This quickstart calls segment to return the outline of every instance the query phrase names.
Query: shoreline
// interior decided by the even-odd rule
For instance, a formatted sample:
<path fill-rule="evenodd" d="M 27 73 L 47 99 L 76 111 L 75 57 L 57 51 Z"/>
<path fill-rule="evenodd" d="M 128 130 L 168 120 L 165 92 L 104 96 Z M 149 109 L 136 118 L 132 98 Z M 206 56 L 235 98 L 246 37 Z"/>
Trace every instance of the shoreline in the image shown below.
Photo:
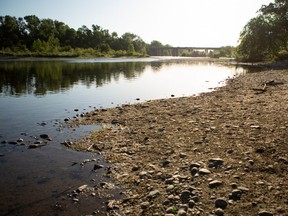
<path fill-rule="evenodd" d="M 75 125 L 86 124 L 97 124 L 106 126 L 102 129 L 68 147 L 78 150 L 99 152 L 112 166 L 108 175 L 122 187 L 126 196 L 124 200 L 112 201 L 108 203 L 108 215 L 166 215 L 245 215 L 288 215 L 284 209 L 288 209 L 287 197 L 288 191 L 287 179 L 288 127 L 288 69 L 261 72 L 239 76 L 228 81 L 226 85 L 208 93 L 203 93 L 198 96 L 156 100 L 113 108 L 96 110 L 91 112 L 84 118 L 74 122 Z"/>

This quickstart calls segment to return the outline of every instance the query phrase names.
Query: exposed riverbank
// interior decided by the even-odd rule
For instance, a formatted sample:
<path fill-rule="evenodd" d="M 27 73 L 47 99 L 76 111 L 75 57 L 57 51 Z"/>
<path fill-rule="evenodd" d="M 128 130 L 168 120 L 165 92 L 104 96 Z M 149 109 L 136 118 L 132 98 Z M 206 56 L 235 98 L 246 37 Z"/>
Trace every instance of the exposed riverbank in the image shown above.
<path fill-rule="evenodd" d="M 107 126 L 102 130 L 95 133 L 70 147 L 82 150 L 99 151 L 112 164 L 110 176 L 125 188 L 126 199 L 108 203 L 108 214 L 113 215 L 116 211 L 121 215 L 223 215 L 287 215 L 288 203 L 287 167 L 288 161 L 288 116 L 288 70 L 275 70 L 244 75 L 228 81 L 227 85 L 213 92 L 202 94 L 196 97 L 189 97 L 150 101 L 133 105 L 125 105 L 115 108 L 92 111 L 87 117 L 75 122 L 77 124 L 94 124 L 113 125 L 113 127 Z"/>

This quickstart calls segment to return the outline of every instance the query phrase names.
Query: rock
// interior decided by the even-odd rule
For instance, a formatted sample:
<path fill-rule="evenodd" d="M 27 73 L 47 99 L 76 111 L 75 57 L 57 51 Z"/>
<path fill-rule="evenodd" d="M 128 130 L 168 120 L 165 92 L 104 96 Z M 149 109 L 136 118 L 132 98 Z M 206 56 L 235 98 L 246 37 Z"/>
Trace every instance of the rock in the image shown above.
<path fill-rule="evenodd" d="M 107 203 L 107 210 L 119 209 L 119 207 L 116 200 L 109 200 Z"/>
<path fill-rule="evenodd" d="M 179 209 L 177 213 L 177 216 L 186 216 L 187 214 L 185 210 L 183 209 Z"/>
<path fill-rule="evenodd" d="M 187 156 L 188 155 L 184 153 L 180 153 L 179 156 L 181 158 L 186 158 Z"/>
<path fill-rule="evenodd" d="M 149 207 L 150 203 L 148 202 L 142 202 L 140 205 L 141 208 L 143 209 L 147 209 Z"/>
<path fill-rule="evenodd" d="M 265 148 L 263 147 L 259 147 L 257 148 L 256 148 L 255 152 L 260 154 L 265 152 Z"/>
<path fill-rule="evenodd" d="M 157 197 L 160 193 L 160 191 L 158 190 L 153 190 L 155 191 L 151 191 L 148 195 L 147 197 L 150 199 L 153 199 Z"/>
<path fill-rule="evenodd" d="M 101 165 L 95 164 L 93 168 L 93 171 L 103 168 L 105 166 Z"/>
<path fill-rule="evenodd" d="M 216 199 L 215 203 L 215 207 L 218 208 L 225 209 L 227 207 L 228 203 L 224 198 L 219 198 L 217 199 Z"/>
<path fill-rule="evenodd" d="M 181 202 L 184 203 L 188 203 L 190 196 L 191 192 L 190 194 L 190 191 L 186 190 L 182 192 L 180 196 Z"/>
<path fill-rule="evenodd" d="M 194 200 L 189 200 L 188 204 L 189 208 L 193 208 L 195 205 L 196 204 Z"/>
<path fill-rule="evenodd" d="M 148 176 L 148 172 L 144 171 L 140 172 L 139 175 L 140 179 L 142 179 Z"/>
<path fill-rule="evenodd" d="M 86 185 L 83 185 L 77 188 L 77 192 L 81 192 L 85 190 L 88 186 L 89 185 L 84 184 Z"/>
<path fill-rule="evenodd" d="M 164 160 L 162 163 L 163 168 L 164 167 L 167 167 L 170 163 L 170 161 L 168 160 Z"/>
<path fill-rule="evenodd" d="M 44 146 L 44 144 L 30 144 L 28 147 L 29 149 L 38 148 Z"/>
<path fill-rule="evenodd" d="M 215 188 L 221 186 L 223 184 L 222 181 L 216 180 L 214 180 L 210 182 L 209 185 L 210 188 Z"/>
<path fill-rule="evenodd" d="M 197 174 L 198 170 L 198 168 L 197 167 L 193 167 L 190 171 L 193 176 Z"/>
<path fill-rule="evenodd" d="M 231 154 L 235 151 L 232 149 L 228 149 L 227 152 L 229 154 Z"/>
<path fill-rule="evenodd" d="M 211 173 L 208 169 L 202 168 L 200 170 L 199 168 L 199 173 L 200 175 L 204 175 L 211 174 Z"/>
<path fill-rule="evenodd" d="M 249 189 L 245 187 L 240 187 L 239 185 L 238 190 L 239 190 L 243 193 L 245 193 L 249 192 Z"/>
<path fill-rule="evenodd" d="M 218 207 L 215 211 L 215 215 L 219 216 L 223 216 L 224 214 L 224 213 L 223 209 L 219 208 Z"/>
<path fill-rule="evenodd" d="M 66 122 L 70 121 L 70 118 L 68 117 L 63 120 Z"/>
<path fill-rule="evenodd" d="M 53 139 L 51 138 L 50 138 L 48 134 L 42 134 L 41 133 L 40 138 L 51 141 Z"/>
<path fill-rule="evenodd" d="M 231 197 L 230 198 L 235 201 L 238 200 L 240 200 L 242 193 L 242 191 L 238 189 L 234 189 L 231 194 Z"/>
<path fill-rule="evenodd" d="M 173 214 L 175 214 L 177 210 L 176 207 L 170 207 L 166 209 L 166 213 L 171 214 L 175 215 Z"/>
<path fill-rule="evenodd" d="M 201 165 L 198 163 L 191 163 L 190 166 L 190 170 L 195 167 L 198 168 L 200 168 Z"/>
<path fill-rule="evenodd" d="M 23 142 L 24 140 L 21 138 L 20 138 L 16 141 L 19 143 Z"/>
<path fill-rule="evenodd" d="M 220 158 L 211 158 L 213 159 L 209 159 L 208 163 L 208 167 L 211 168 L 213 167 L 216 168 L 220 167 L 222 164 L 223 166 L 224 160 Z"/>
<path fill-rule="evenodd" d="M 202 144 L 203 142 L 203 140 L 198 140 L 193 143 L 195 144 Z"/>
<path fill-rule="evenodd" d="M 261 216 L 273 216 L 273 213 L 265 210 L 261 210 L 263 211 L 259 211 L 258 215 Z"/>

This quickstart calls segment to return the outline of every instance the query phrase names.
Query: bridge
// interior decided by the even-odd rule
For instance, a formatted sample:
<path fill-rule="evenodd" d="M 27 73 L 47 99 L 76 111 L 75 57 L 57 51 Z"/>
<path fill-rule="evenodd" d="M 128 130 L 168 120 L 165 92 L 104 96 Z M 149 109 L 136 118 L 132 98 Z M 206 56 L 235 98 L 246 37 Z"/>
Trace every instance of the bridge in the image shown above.
<path fill-rule="evenodd" d="M 148 54 L 155 56 L 163 56 L 167 53 L 168 53 L 173 56 L 179 56 L 179 51 L 183 51 L 186 50 L 190 52 L 193 51 L 203 51 L 207 54 L 210 51 L 218 50 L 221 48 L 219 47 L 150 47 L 149 51 L 150 53 Z"/>

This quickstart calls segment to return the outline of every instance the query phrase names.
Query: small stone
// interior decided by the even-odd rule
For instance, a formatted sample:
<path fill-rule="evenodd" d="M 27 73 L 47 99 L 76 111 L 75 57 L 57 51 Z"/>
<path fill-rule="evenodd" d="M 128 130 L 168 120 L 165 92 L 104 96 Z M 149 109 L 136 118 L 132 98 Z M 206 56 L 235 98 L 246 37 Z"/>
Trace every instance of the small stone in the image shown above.
<path fill-rule="evenodd" d="M 50 136 L 46 134 L 42 134 L 41 133 L 40 138 L 50 141 L 53 139 L 49 137 Z"/>
<path fill-rule="evenodd" d="M 263 210 L 259 212 L 258 215 L 261 216 L 273 216 L 273 213 L 265 210 Z"/>
<path fill-rule="evenodd" d="M 150 203 L 148 202 L 142 202 L 140 205 L 141 208 L 143 209 L 147 209 L 149 207 Z"/>
<path fill-rule="evenodd" d="M 197 174 L 198 170 L 198 168 L 197 167 L 193 167 L 190 171 L 193 176 Z"/>
<path fill-rule="evenodd" d="M 176 207 L 170 207 L 166 209 L 166 213 L 170 214 L 171 212 L 171 214 L 175 214 L 177 210 Z"/>
<path fill-rule="evenodd" d="M 193 208 L 195 205 L 196 204 L 194 200 L 189 200 L 188 204 L 189 208 Z"/>
<path fill-rule="evenodd" d="M 16 141 L 19 143 L 23 142 L 24 140 L 21 138 L 20 138 Z"/>
<path fill-rule="evenodd" d="M 232 149 L 228 149 L 227 152 L 229 154 L 231 154 L 235 151 Z"/>
<path fill-rule="evenodd" d="M 186 216 L 187 214 L 185 210 L 183 209 L 179 209 L 177 213 L 177 216 Z"/>
<path fill-rule="evenodd" d="M 204 142 L 202 140 L 198 140 L 198 141 L 193 142 L 196 144 L 202 144 Z"/>
<path fill-rule="evenodd" d="M 153 190 L 155 191 L 151 191 L 148 195 L 148 198 L 151 199 L 153 199 L 157 197 L 160 193 L 160 191 L 158 190 Z"/>
<path fill-rule="evenodd" d="M 198 168 L 200 168 L 201 165 L 198 163 L 191 163 L 190 166 L 190 170 L 195 167 Z"/>
<path fill-rule="evenodd" d="M 256 148 L 255 152 L 260 154 L 265 152 L 265 148 L 263 147 L 259 147 L 257 148 Z"/>
<path fill-rule="evenodd" d="M 180 153 L 179 156 L 181 158 L 186 158 L 187 156 L 188 155 L 184 153 Z"/>
<path fill-rule="evenodd" d="M 28 148 L 30 149 L 35 148 L 37 148 L 41 145 L 37 144 L 30 144 Z"/>
<path fill-rule="evenodd" d="M 217 199 L 216 199 L 215 203 L 215 207 L 218 208 L 225 209 L 227 207 L 228 203 L 224 198 L 219 198 Z"/>
<path fill-rule="evenodd" d="M 148 173 L 149 172 L 143 171 L 139 173 L 139 177 L 142 179 L 146 177 L 147 177 Z"/>
<path fill-rule="evenodd" d="M 199 173 L 200 175 L 204 175 L 211 174 L 211 173 L 208 169 L 202 168 L 203 169 L 199 169 Z"/>
<path fill-rule="evenodd" d="M 249 189 L 245 187 L 240 187 L 239 185 L 238 189 L 243 193 L 245 193 L 249 192 Z"/>
<path fill-rule="evenodd" d="M 211 158 L 213 159 L 209 159 L 208 163 L 209 163 L 208 167 L 210 168 L 214 167 L 217 168 L 222 165 L 223 165 L 224 161 L 223 159 L 219 158 Z"/>
<path fill-rule="evenodd" d="M 236 200 L 240 200 L 242 193 L 242 191 L 238 189 L 235 189 L 232 191 L 231 198 L 232 199 L 235 201 Z"/>
<path fill-rule="evenodd" d="M 167 167 L 170 163 L 170 161 L 168 160 L 164 160 L 162 163 L 163 168 L 164 167 Z"/>
<path fill-rule="evenodd" d="M 104 167 L 103 165 L 95 164 L 93 168 L 93 171 L 100 169 Z"/>
<path fill-rule="evenodd" d="M 188 203 L 190 196 L 191 192 L 190 194 L 190 191 L 186 190 L 187 191 L 183 191 L 180 196 L 180 198 L 182 203 Z"/>
<path fill-rule="evenodd" d="M 221 186 L 223 184 L 222 181 L 216 180 L 214 180 L 210 182 L 209 185 L 210 188 L 215 188 Z"/>
<path fill-rule="evenodd" d="M 218 207 L 215 211 L 215 215 L 219 216 L 223 216 L 224 214 L 224 213 L 223 209 L 219 208 Z"/>
<path fill-rule="evenodd" d="M 78 187 L 77 192 L 81 192 L 85 190 L 88 186 L 89 185 L 84 184 L 86 185 L 81 185 L 83 186 Z"/>

